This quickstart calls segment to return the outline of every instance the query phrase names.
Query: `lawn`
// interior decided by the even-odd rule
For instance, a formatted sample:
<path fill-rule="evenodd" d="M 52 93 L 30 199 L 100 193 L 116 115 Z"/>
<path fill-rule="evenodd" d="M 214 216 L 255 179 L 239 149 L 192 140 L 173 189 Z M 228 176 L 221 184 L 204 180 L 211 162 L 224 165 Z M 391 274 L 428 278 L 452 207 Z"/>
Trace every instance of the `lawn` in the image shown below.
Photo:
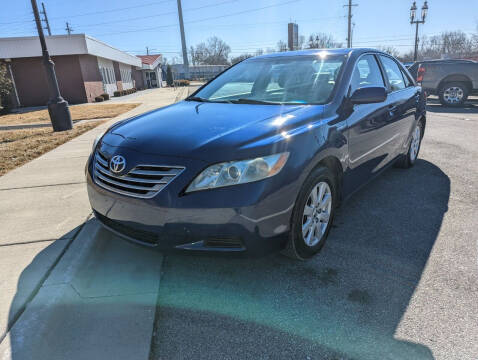
<path fill-rule="evenodd" d="M 0 176 L 15 168 L 24 164 L 55 148 L 60 145 L 93 128 L 104 122 L 104 120 L 98 121 L 91 121 L 87 123 L 82 123 L 75 126 L 72 130 L 60 132 L 53 132 L 51 128 L 40 128 L 16 130 L 0 131 Z"/>
<path fill-rule="evenodd" d="M 104 104 L 78 105 L 70 106 L 70 112 L 73 121 L 97 119 L 112 118 L 117 116 L 138 106 L 138 103 L 124 103 L 122 104 Z M 32 124 L 51 123 L 47 109 L 43 110 L 39 110 L 22 113 L 17 113 L 0 116 L 0 126 L 16 125 L 23 124 Z"/>
<path fill-rule="evenodd" d="M 92 129 L 110 118 L 115 117 L 134 108 L 140 104 L 133 103 L 129 104 L 123 104 L 79 105 L 70 107 L 71 114 L 74 121 L 85 120 L 90 120 L 75 124 L 72 130 L 60 132 L 53 132 L 51 126 L 10 130 L 0 130 L 0 176 L 15 168 L 24 164 L 68 141 L 85 132 Z M 38 124 L 49 124 L 50 120 L 47 110 L 39 110 L 24 113 L 8 114 L 0 117 L 0 126 Z"/>

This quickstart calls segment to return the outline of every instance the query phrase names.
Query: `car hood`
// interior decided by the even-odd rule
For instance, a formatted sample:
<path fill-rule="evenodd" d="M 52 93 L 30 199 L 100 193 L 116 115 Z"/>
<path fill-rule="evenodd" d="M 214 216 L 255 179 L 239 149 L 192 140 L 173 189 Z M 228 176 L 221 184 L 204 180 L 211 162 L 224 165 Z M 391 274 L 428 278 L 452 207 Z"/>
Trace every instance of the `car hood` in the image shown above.
<path fill-rule="evenodd" d="M 241 150 L 249 149 L 254 146 L 267 146 L 276 141 L 277 136 L 310 120 L 310 117 L 319 117 L 322 111 L 322 105 L 268 105 L 246 104 L 212 103 L 200 103 L 192 101 L 183 101 L 176 104 L 141 115 L 116 125 L 104 136 L 102 141 L 108 145 L 128 148 L 141 152 L 169 156 L 194 158 L 207 160 L 235 158 Z"/>

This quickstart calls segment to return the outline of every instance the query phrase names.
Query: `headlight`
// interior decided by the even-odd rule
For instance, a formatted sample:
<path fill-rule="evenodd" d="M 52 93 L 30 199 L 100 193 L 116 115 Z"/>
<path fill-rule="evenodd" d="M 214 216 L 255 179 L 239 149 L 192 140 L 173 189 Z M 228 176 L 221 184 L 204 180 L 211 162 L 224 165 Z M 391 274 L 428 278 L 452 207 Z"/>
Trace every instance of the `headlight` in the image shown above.
<path fill-rule="evenodd" d="M 94 152 L 98 143 L 103 136 L 106 132 L 107 130 L 101 133 L 95 138 L 92 148 L 92 152 Z"/>
<path fill-rule="evenodd" d="M 220 163 L 210 166 L 198 175 L 189 186 L 185 192 L 189 192 L 207 189 L 246 183 L 261 180 L 272 176 L 278 173 L 284 166 L 289 156 L 288 152 L 246 160 Z"/>

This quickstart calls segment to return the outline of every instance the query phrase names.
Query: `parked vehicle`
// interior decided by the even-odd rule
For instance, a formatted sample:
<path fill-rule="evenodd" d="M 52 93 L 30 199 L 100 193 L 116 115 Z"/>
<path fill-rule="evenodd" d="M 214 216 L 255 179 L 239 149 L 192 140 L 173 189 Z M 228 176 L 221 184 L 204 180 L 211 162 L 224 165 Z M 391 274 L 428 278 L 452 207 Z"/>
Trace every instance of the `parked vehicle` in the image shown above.
<path fill-rule="evenodd" d="M 250 58 L 235 65 L 199 89 L 184 101 L 117 123 L 95 142 L 87 167 L 87 184 L 90 203 L 98 220 L 108 229 L 132 241 L 161 249 L 259 254 L 281 249 L 287 254 L 298 259 L 307 259 L 321 250 L 331 228 L 336 208 L 341 202 L 393 163 L 408 168 L 416 162 L 426 124 L 425 101 L 422 90 L 398 61 L 385 53 L 368 49 L 339 49 L 287 52 Z"/>
<path fill-rule="evenodd" d="M 430 60 L 426 61 L 417 62 L 408 69 L 417 82 L 419 82 L 427 94 L 439 95 L 440 103 L 447 106 L 462 106 L 470 94 L 478 94 L 478 63 L 471 60 Z"/>

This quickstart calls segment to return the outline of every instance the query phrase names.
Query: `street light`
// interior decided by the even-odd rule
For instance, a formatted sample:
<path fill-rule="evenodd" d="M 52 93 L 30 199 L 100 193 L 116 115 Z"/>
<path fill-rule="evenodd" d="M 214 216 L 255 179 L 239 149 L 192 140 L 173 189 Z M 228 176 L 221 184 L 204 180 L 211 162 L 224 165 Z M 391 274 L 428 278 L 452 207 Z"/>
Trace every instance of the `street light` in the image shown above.
<path fill-rule="evenodd" d="M 41 46 L 43 59 L 47 80 L 49 97 L 48 106 L 48 110 L 54 131 L 63 131 L 72 129 L 73 126 L 67 100 L 66 102 L 61 95 L 58 84 L 53 62 L 50 57 L 43 32 L 43 29 L 41 24 L 36 0 L 31 0 L 32 7 Z"/>
<path fill-rule="evenodd" d="M 425 23 L 425 19 L 427 15 L 428 10 L 428 6 L 427 1 L 425 1 L 421 9 L 421 19 L 416 19 L 415 21 L 417 8 L 416 3 L 416 1 L 414 1 L 410 9 L 410 24 L 415 24 L 416 26 L 415 42 L 414 55 L 414 61 L 418 60 L 417 59 L 418 45 L 418 26 L 419 24 L 423 24 Z"/>

